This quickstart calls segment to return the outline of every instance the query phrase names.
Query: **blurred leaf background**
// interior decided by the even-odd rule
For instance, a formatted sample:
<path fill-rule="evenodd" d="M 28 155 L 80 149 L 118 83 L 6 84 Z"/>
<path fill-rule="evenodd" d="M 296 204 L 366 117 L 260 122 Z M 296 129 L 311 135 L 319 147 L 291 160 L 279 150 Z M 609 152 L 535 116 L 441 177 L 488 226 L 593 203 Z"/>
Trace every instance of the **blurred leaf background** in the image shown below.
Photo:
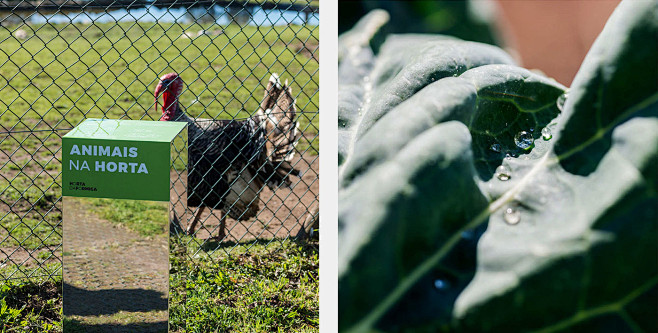
<path fill-rule="evenodd" d="M 474 41 L 497 45 L 501 44 L 492 25 L 495 5 L 491 0 L 470 1 L 383 1 L 339 1 L 339 34 L 348 30 L 364 15 L 374 9 L 385 9 L 390 15 L 390 21 L 379 32 L 374 38 L 372 47 L 377 52 L 386 35 L 394 33 L 433 33 L 453 36 L 465 40 Z"/>
<path fill-rule="evenodd" d="M 537 69 L 569 87 L 587 52 L 610 15 L 620 0 L 521 1 L 515 0 L 414 1 L 391 1 L 373 0 L 371 1 L 339 1 L 339 34 L 348 30 L 356 23 L 358 19 L 370 11 L 378 8 L 386 10 L 390 15 L 390 20 L 372 40 L 373 50 L 377 53 L 386 36 L 392 33 L 427 33 L 447 35 L 466 40 L 496 45 L 502 47 L 515 58 L 520 66 L 530 69 Z"/>

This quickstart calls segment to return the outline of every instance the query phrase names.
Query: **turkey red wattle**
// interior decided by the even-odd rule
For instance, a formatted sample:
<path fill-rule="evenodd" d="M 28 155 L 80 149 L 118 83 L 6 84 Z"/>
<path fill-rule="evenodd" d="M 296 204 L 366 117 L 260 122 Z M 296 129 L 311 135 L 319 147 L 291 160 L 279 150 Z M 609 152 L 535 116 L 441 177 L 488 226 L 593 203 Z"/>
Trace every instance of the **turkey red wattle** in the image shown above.
<path fill-rule="evenodd" d="M 170 87 L 164 91 L 163 96 L 163 105 L 162 109 L 163 115 L 161 119 L 163 121 L 173 120 L 173 115 L 178 104 L 177 100 L 177 96 L 176 96 L 170 92 Z"/>
<path fill-rule="evenodd" d="M 155 99 L 156 111 L 157 109 L 159 93 L 162 93 L 163 101 L 161 121 L 173 120 L 178 102 L 178 97 L 182 89 L 182 81 L 177 73 L 169 73 L 162 77 L 155 90 Z"/>

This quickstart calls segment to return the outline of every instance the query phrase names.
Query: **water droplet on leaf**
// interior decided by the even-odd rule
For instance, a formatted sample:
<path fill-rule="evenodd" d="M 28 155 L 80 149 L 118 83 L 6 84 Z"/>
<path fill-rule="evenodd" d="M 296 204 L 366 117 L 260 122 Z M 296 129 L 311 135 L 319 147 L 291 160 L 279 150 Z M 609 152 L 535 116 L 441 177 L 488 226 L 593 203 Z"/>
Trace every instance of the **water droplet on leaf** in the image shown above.
<path fill-rule="evenodd" d="M 441 279 L 436 279 L 434 282 L 434 286 L 437 290 L 441 290 L 441 291 L 445 290 L 449 287 L 449 283 L 445 280 Z"/>
<path fill-rule="evenodd" d="M 461 237 L 465 239 L 472 239 L 474 236 L 474 231 L 472 230 L 466 230 L 461 233 Z"/>
<path fill-rule="evenodd" d="M 550 128 L 546 127 L 545 126 L 542 130 L 542 136 L 544 140 L 550 140 L 552 138 L 552 134 Z"/>
<path fill-rule="evenodd" d="M 531 134 L 525 131 L 520 131 L 522 132 L 517 133 L 514 139 L 516 146 L 524 150 L 528 150 L 528 149 L 532 148 L 533 144 L 534 144 L 534 140 Z"/>
<path fill-rule="evenodd" d="M 499 152 L 501 151 L 501 147 L 500 144 L 496 143 L 495 143 L 490 146 L 490 149 L 495 152 Z"/>
<path fill-rule="evenodd" d="M 504 214 L 504 218 L 505 222 L 511 225 L 514 225 L 519 223 L 521 218 L 520 212 L 512 207 L 508 207 L 505 212 Z"/>
<path fill-rule="evenodd" d="M 563 93 L 565 94 L 560 95 L 557 100 L 556 103 L 557 106 L 560 111 L 563 111 L 564 105 L 568 97 L 568 93 Z"/>
<path fill-rule="evenodd" d="M 496 176 L 499 180 L 504 181 L 509 180 L 511 177 L 511 172 L 509 168 L 503 165 L 501 165 L 497 167 L 495 172 Z"/>

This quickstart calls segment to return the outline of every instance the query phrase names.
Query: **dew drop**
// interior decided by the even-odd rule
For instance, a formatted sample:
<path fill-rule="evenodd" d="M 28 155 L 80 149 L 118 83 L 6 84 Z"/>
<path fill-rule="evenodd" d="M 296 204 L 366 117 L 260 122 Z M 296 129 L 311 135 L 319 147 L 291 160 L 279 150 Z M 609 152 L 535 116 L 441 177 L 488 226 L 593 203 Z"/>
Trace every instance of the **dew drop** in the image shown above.
<path fill-rule="evenodd" d="M 434 282 L 434 286 L 437 290 L 441 290 L 441 291 L 445 290 L 449 287 L 449 283 L 445 280 L 441 279 L 436 279 Z"/>
<path fill-rule="evenodd" d="M 556 103 L 557 106 L 560 111 L 563 111 L 564 105 L 568 97 L 568 93 L 563 93 L 565 94 L 560 95 L 557 100 Z"/>
<path fill-rule="evenodd" d="M 516 146 L 524 150 L 528 150 L 528 149 L 532 148 L 533 144 L 534 144 L 534 140 L 531 134 L 525 131 L 520 131 L 522 132 L 517 133 L 514 139 Z"/>
<path fill-rule="evenodd" d="M 534 128 L 530 128 L 529 130 L 531 133 L 534 132 Z"/>
<path fill-rule="evenodd" d="M 507 160 L 511 160 L 512 157 L 511 156 L 509 153 L 507 153 L 505 159 Z"/>
<path fill-rule="evenodd" d="M 509 180 L 511 177 L 511 172 L 509 168 L 503 165 L 501 165 L 497 167 L 495 172 L 496 176 L 499 180 L 504 181 Z"/>
<path fill-rule="evenodd" d="M 495 143 L 490 146 L 490 150 L 491 150 L 498 153 L 499 152 L 501 151 L 501 147 L 500 144 L 496 143 Z"/>
<path fill-rule="evenodd" d="M 546 127 L 545 126 L 542 130 L 542 136 L 545 141 L 550 140 L 552 138 L 552 134 L 550 128 Z"/>
<path fill-rule="evenodd" d="M 468 240 L 473 239 L 475 235 L 473 230 L 466 230 L 461 233 L 461 237 Z"/>
<path fill-rule="evenodd" d="M 505 212 L 504 215 L 504 219 L 507 224 L 514 225 L 519 223 L 521 218 L 520 212 L 512 207 L 508 207 Z"/>

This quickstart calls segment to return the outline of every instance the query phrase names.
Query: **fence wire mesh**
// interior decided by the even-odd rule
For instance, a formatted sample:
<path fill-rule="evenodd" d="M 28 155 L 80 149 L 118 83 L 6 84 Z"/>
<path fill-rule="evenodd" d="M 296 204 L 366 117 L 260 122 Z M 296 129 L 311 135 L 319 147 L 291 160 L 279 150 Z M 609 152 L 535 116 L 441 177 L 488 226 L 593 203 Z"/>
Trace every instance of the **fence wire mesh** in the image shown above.
<path fill-rule="evenodd" d="M 0 1 L 0 203 L 0 280 L 53 277 L 61 274 L 62 242 L 61 137 L 83 120 L 89 118 L 160 120 L 164 112 L 154 104 L 154 89 L 164 74 L 176 72 L 184 83 L 179 100 L 180 110 L 191 118 L 188 156 L 190 163 L 187 170 L 171 173 L 187 177 L 187 197 L 198 202 L 172 221 L 172 230 L 191 258 L 261 244 L 275 247 L 292 238 L 307 237 L 317 225 L 318 189 L 318 36 L 318 1 L 92 1 L 49 0 L 45 1 L 10 1 Z M 239 153 L 229 159 L 226 155 L 235 148 L 239 138 L 254 149 L 245 163 L 246 145 L 237 147 Z M 206 204 L 210 195 L 223 185 L 229 186 L 219 194 L 222 204 Z M 227 128 L 240 128 L 228 140 Z M 172 205 L 188 202 L 172 196 Z M 239 205 L 251 206 L 253 211 L 237 209 Z M 282 187 L 275 181 L 277 177 L 286 179 Z M 192 136 L 197 129 L 209 134 Z M 183 187 L 171 193 L 186 193 Z"/>

